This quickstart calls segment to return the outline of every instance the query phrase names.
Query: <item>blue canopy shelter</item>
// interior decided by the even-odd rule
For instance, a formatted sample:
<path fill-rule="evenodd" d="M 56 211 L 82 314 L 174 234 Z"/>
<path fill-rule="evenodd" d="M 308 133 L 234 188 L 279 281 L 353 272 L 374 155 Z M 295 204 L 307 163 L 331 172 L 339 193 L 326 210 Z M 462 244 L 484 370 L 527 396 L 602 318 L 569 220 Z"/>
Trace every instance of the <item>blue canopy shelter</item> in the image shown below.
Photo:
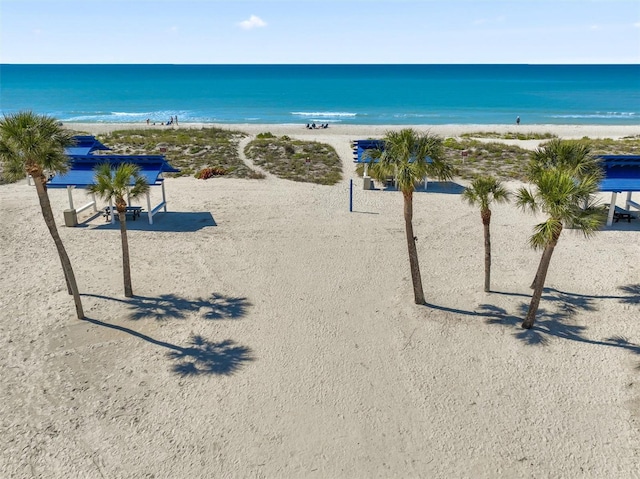
<path fill-rule="evenodd" d="M 385 141 L 380 139 L 367 139 L 365 140 L 356 140 L 352 142 L 353 152 L 353 159 L 354 163 L 364 163 L 364 169 L 363 177 L 364 183 L 364 189 L 370 189 L 371 180 L 368 176 L 368 164 L 378 162 L 379 160 L 370 156 L 367 150 L 384 150 L 385 145 Z M 424 160 L 428 163 L 434 162 L 431 157 L 427 156 Z M 425 187 L 426 189 L 427 181 L 427 177 L 424 178 Z M 395 178 L 393 178 L 387 181 L 395 182 Z M 411 163 L 414 159 L 409 159 Z"/>
<path fill-rule="evenodd" d="M 603 192 L 611 192 L 612 195 L 607 220 L 607 226 L 611 226 L 616 212 L 616 201 L 618 193 L 627 192 L 627 196 L 625 200 L 625 211 L 632 207 L 640 210 L 640 204 L 632 200 L 632 193 L 640 191 L 640 155 L 600 155 L 597 157 L 602 160 L 601 165 L 604 171 L 604 177 L 599 186 L 599 190 Z"/>
<path fill-rule="evenodd" d="M 47 182 L 47 188 L 66 188 L 68 192 L 70 210 L 74 210 L 72 190 L 76 188 L 86 188 L 95 182 L 95 167 L 101 164 L 109 163 L 113 170 L 123 163 L 130 163 L 138 166 L 142 175 L 150 186 L 160 186 L 162 193 L 162 201 L 152 209 L 149 191 L 146 195 L 147 211 L 149 223 L 153 225 L 153 216 L 161 209 L 167 212 L 163 173 L 179 172 L 181 170 L 175 168 L 168 163 L 163 155 L 94 155 L 92 151 L 109 149 L 93 137 L 85 136 L 76 138 L 76 145 L 65 150 L 70 160 L 70 169 L 64 174 L 57 174 Z M 97 212 L 95 195 L 92 195 L 92 201 L 77 209 L 76 213 L 91 207 Z M 113 206 L 110 202 L 109 211 L 113 212 Z M 111 213 L 111 222 L 114 223 L 114 215 Z"/>
<path fill-rule="evenodd" d="M 65 153 L 69 156 L 77 156 L 88 155 L 98 150 L 106 151 L 110 149 L 99 141 L 93 136 L 87 135 L 74 135 L 75 144 L 74 146 L 65 148 Z"/>

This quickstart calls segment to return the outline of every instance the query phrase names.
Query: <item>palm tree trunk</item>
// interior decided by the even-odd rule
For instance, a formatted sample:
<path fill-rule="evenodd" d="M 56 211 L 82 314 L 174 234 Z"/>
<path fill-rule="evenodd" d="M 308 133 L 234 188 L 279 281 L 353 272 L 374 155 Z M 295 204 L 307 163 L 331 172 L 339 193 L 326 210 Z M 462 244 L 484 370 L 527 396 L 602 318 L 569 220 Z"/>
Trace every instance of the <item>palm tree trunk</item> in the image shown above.
<path fill-rule="evenodd" d="M 522 324 L 522 328 L 526 329 L 530 329 L 533 327 L 539 304 L 543 290 L 551 258 L 555 247 L 557 243 L 557 237 L 552 242 L 547 245 L 542 255 L 535 281 L 534 282 L 535 286 L 527 315 Z"/>
<path fill-rule="evenodd" d="M 44 176 L 42 174 L 33 176 L 44 220 L 55 243 L 62 266 L 68 290 L 73 296 L 78 319 L 84 319 L 85 316 L 75 277 L 70 260 L 58 232 L 51 206 L 46 189 Z"/>
<path fill-rule="evenodd" d="M 133 297 L 131 278 L 130 264 L 128 242 L 126 223 L 126 211 L 118 211 L 120 224 L 121 239 L 122 247 L 123 269 L 124 285 L 125 297 Z"/>
<path fill-rule="evenodd" d="M 551 254 L 552 250 L 551 253 L 545 248 L 543 252 L 543 257 L 540 262 L 535 276 L 533 281 L 530 286 L 530 290 L 531 288 L 532 290 L 536 288 L 536 285 L 541 274 L 541 270 L 545 261 L 544 259 L 544 255 Z"/>
<path fill-rule="evenodd" d="M 414 292 L 415 304 L 425 304 L 425 299 L 422 285 L 417 252 L 416 241 L 413 231 L 412 220 L 412 191 L 403 192 L 404 202 L 404 212 L 406 236 L 411 273 Z"/>
<path fill-rule="evenodd" d="M 482 221 L 484 230 L 485 266 L 484 292 L 490 292 L 491 263 L 491 249 L 490 228 L 491 212 L 488 208 L 487 210 L 481 212 Z"/>

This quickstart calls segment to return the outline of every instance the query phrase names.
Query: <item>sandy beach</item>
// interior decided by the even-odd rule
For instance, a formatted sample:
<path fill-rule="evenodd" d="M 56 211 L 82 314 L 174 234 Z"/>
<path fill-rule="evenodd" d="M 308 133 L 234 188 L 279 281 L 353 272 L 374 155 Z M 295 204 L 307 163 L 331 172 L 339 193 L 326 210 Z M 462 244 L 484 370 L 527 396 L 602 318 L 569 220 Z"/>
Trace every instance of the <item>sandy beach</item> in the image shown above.
<path fill-rule="evenodd" d="M 483 239 L 479 212 L 461 201 L 462 180 L 445 185 L 434 184 L 414 196 L 414 223 L 427 306 L 414 305 L 404 231 L 402 194 L 393 191 L 363 190 L 352 163 L 351 140 L 383 135 L 390 127 L 330 125 L 328 129 L 310 130 L 297 125 L 206 125 L 241 130 L 253 135 L 266 131 L 330 143 L 343 160 L 343 180 L 334 187 L 299 183 L 268 176 L 262 180 L 173 178 L 165 180 L 169 212 L 156 215 L 152 226 L 143 219 L 128 222 L 134 298 L 123 297 L 119 228 L 87 210 L 80 215 L 81 227 L 65 228 L 62 213 L 68 207 L 66 190 L 49 191 L 61 235 L 75 270 L 87 320 L 77 321 L 54 245 L 42 219 L 35 190 L 24 181 L 0 186 L 0 347 L 0 476 L 8 478 L 497 478 L 640 478 L 640 219 L 612 224 L 590 240 L 566 230 L 554 253 L 535 329 L 527 332 L 521 329 L 540 255 L 526 241 L 541 218 L 524 214 L 512 204 L 492 207 L 493 293 L 483 293 Z M 638 134 L 638 126 L 520 125 L 418 126 L 447 137 L 475 131 L 553 132 L 564 138 L 619 138 Z M 94 134 L 143 125 L 69 124 L 72 128 Z M 355 180 L 353 212 L 349 212 L 349 181 Z M 540 142 L 509 140 L 531 149 Z M 84 193 L 74 192 L 80 204 Z"/>
<path fill-rule="evenodd" d="M 387 131 L 391 129 L 413 128 L 419 131 L 427 131 L 446 137 L 455 137 L 464 133 L 481 132 L 502 132 L 539 133 L 552 132 L 560 137 L 570 139 L 578 139 L 583 137 L 598 138 L 619 138 L 638 134 L 639 127 L 635 125 L 556 125 L 552 124 L 512 125 L 499 124 L 491 125 L 459 124 L 429 125 L 362 125 L 332 124 L 326 129 L 307 129 L 304 124 L 253 124 L 181 123 L 177 126 L 149 125 L 142 123 L 67 123 L 66 127 L 97 135 L 121 129 L 138 128 L 149 128 L 153 129 L 170 128 L 178 128 L 182 129 L 212 127 L 227 129 L 240 130 L 253 135 L 268 131 L 278 135 L 314 135 L 329 142 L 334 141 L 339 137 L 345 135 L 356 138 L 363 138 L 381 136 Z"/>

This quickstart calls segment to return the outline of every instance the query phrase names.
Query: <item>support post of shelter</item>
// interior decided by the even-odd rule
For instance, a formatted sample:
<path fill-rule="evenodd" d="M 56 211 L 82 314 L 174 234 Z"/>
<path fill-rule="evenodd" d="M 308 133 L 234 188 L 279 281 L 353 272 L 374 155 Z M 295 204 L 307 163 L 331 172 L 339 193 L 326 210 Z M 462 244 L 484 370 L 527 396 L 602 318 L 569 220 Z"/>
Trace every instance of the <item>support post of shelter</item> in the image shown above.
<path fill-rule="evenodd" d="M 353 210 L 353 179 L 350 179 L 350 187 L 349 206 L 349 211 L 352 212 Z"/>
<path fill-rule="evenodd" d="M 110 196 L 109 201 L 109 207 L 111 214 L 110 223 L 113 224 L 115 223 L 115 211 L 114 211 L 112 198 Z"/>
<path fill-rule="evenodd" d="M 73 198 L 72 191 L 74 187 L 71 185 L 67 185 L 67 189 L 69 202 L 69 209 L 74 209 Z"/>
<path fill-rule="evenodd" d="M 163 180 L 161 184 L 162 194 L 162 199 L 164 206 L 164 210 L 165 214 L 167 211 L 166 200 L 165 187 L 164 182 Z"/>
<path fill-rule="evenodd" d="M 64 218 L 65 226 L 70 227 L 74 227 L 78 225 L 77 217 L 77 213 L 75 209 L 66 209 L 68 210 L 64 210 L 63 215 L 64 213 Z"/>
<path fill-rule="evenodd" d="M 97 204 L 96 200 L 95 193 L 92 193 L 91 195 L 93 204 L 94 212 L 98 212 Z"/>
<path fill-rule="evenodd" d="M 148 191 L 147 190 L 146 195 L 147 207 L 149 224 L 153 224 L 153 213 L 151 208 L 150 195 Z"/>
<path fill-rule="evenodd" d="M 608 226 L 612 226 L 615 210 L 617 196 L 616 192 L 612 192 L 611 200 L 606 225 Z"/>

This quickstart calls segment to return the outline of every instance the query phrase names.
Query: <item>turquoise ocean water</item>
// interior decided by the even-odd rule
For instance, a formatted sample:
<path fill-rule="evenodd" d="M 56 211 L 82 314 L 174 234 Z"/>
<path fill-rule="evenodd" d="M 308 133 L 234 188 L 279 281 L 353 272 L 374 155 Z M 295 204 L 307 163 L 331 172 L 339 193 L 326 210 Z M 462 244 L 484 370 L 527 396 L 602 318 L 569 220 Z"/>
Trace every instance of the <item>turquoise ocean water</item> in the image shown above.
<path fill-rule="evenodd" d="M 63 121 L 90 122 L 123 122 L 166 121 L 176 114 L 180 122 L 251 123 L 431 124 L 513 123 L 518 115 L 524 124 L 621 124 L 640 125 L 640 65 L 0 65 L 0 110 L 5 114 L 25 109 L 52 115 Z"/>

